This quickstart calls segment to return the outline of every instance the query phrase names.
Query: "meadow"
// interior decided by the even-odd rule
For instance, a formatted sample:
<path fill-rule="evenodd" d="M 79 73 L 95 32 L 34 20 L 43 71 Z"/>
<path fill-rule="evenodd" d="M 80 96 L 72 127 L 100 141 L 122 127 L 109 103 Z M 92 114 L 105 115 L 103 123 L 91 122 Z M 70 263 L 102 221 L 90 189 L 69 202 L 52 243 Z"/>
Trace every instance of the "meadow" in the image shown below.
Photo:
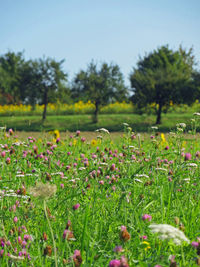
<path fill-rule="evenodd" d="M 99 129 L 93 137 L 89 139 L 79 130 L 72 134 L 60 134 L 58 130 L 37 137 L 29 136 L 21 141 L 12 129 L 1 128 L 0 139 L 1 174 L 0 183 L 0 266 L 88 266 L 106 267 L 150 266 L 154 267 L 165 266 L 200 266 L 200 215 L 199 211 L 200 199 L 199 167 L 200 153 L 200 144 L 196 129 L 199 124 L 199 113 L 192 120 L 191 132 L 186 134 L 187 128 L 185 123 L 179 123 L 174 131 L 167 134 L 162 133 L 157 127 L 152 127 L 149 133 L 145 135 L 134 132 L 128 124 L 123 123 L 123 134 L 114 140 L 106 128 Z"/>
<path fill-rule="evenodd" d="M 36 105 L 34 109 L 29 105 L 8 105 L 0 106 L 0 125 L 8 128 L 11 128 L 16 131 L 24 131 L 28 132 L 32 131 L 37 132 L 45 132 L 56 129 L 62 132 L 67 132 L 65 131 L 73 132 L 77 130 L 86 131 L 94 131 L 99 128 L 105 128 L 112 132 L 119 132 L 123 131 L 123 123 L 127 122 L 134 131 L 141 132 L 151 132 L 151 127 L 155 124 L 156 118 L 155 111 L 156 105 L 153 103 L 145 108 L 142 112 L 142 114 L 138 114 L 136 108 L 132 103 L 118 102 L 103 106 L 100 110 L 99 119 L 97 123 L 93 123 L 93 116 L 95 105 L 89 101 L 86 103 L 80 101 L 70 105 L 58 103 L 56 104 L 48 104 L 47 113 L 47 117 L 45 121 L 42 120 L 43 105 Z M 191 119 L 194 113 L 200 111 L 200 103 L 197 101 L 190 106 L 186 105 L 175 105 L 171 102 L 169 107 L 164 107 L 162 115 L 162 123 L 159 127 L 160 131 L 164 132 L 168 132 L 176 129 L 176 124 L 183 121 L 187 124 L 187 130 L 191 130 Z"/>

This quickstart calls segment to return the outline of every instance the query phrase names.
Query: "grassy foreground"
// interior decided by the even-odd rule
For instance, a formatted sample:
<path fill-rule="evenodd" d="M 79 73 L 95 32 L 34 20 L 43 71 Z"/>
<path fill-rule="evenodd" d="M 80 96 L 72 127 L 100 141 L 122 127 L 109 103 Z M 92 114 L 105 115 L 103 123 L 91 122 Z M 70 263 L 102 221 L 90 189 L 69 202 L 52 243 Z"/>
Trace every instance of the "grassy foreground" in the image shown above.
<path fill-rule="evenodd" d="M 86 131 L 93 131 L 99 128 L 105 128 L 111 131 L 123 131 L 124 128 L 123 123 L 128 123 L 133 130 L 137 132 L 145 132 L 149 131 L 150 127 L 155 124 L 156 118 L 154 115 L 147 115 L 125 114 L 108 114 L 104 115 L 99 115 L 99 122 L 95 124 L 92 121 L 91 115 L 84 115 L 48 116 L 45 122 L 43 124 L 40 116 L 18 116 L 0 117 L 0 125 L 9 128 L 19 131 L 47 131 L 56 129 L 60 131 L 68 131 L 72 132 L 77 130 Z M 162 123 L 159 127 L 160 131 L 165 132 L 175 129 L 177 123 L 184 122 L 188 125 L 190 125 L 190 121 L 192 117 L 192 113 L 182 113 L 178 114 L 172 113 L 167 114 L 163 114 Z"/>
<path fill-rule="evenodd" d="M 44 136 L 36 138 L 30 137 L 20 142 L 11 130 L 5 135 L 4 131 L 0 135 L 0 153 L 1 165 L 0 188 L 0 266 L 52 266 L 87 267 L 91 266 L 102 267 L 133 267 L 197 266 L 200 260 L 200 218 L 199 214 L 200 200 L 200 142 L 193 130 L 193 134 L 185 136 L 184 131 L 185 125 L 181 123 L 174 133 L 168 135 L 158 134 L 152 129 L 150 135 L 135 135 L 129 127 L 125 127 L 123 135 L 116 140 L 111 140 L 110 135 L 104 131 L 100 132 L 101 138 L 95 138 L 88 140 L 79 131 L 70 136 L 59 136 L 58 130 L 50 139 Z"/>

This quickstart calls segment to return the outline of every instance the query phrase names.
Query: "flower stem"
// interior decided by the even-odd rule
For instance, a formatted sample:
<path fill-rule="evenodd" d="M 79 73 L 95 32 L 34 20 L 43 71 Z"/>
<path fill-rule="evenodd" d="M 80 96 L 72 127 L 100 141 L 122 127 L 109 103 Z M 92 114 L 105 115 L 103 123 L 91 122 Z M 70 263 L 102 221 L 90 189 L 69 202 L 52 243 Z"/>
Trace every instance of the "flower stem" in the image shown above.
<path fill-rule="evenodd" d="M 44 209 L 45 215 L 47 219 L 48 225 L 50 229 L 51 234 L 53 242 L 54 251 L 55 265 L 57 267 L 58 267 L 57 262 L 57 256 L 56 249 L 56 245 L 53 232 L 50 222 L 48 216 L 46 206 L 46 202 L 44 199 Z"/>

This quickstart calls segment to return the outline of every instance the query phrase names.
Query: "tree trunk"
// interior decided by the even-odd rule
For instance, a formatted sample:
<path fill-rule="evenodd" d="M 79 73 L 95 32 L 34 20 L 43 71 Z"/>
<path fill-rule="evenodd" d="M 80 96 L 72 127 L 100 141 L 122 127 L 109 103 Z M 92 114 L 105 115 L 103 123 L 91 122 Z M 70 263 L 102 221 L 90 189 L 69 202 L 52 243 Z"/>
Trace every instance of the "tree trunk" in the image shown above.
<path fill-rule="evenodd" d="M 95 110 L 93 120 L 94 123 L 97 123 L 98 121 L 99 108 L 100 102 L 97 100 L 95 103 Z"/>
<path fill-rule="evenodd" d="M 43 117 L 42 115 L 43 122 L 46 118 L 47 109 L 48 99 L 48 94 L 47 90 L 45 90 L 44 95 L 44 99 L 43 100 L 44 104 Z"/>
<path fill-rule="evenodd" d="M 159 105 L 157 112 L 157 115 L 156 124 L 161 124 L 161 118 L 162 108 L 162 104 L 161 103 L 157 104 Z"/>

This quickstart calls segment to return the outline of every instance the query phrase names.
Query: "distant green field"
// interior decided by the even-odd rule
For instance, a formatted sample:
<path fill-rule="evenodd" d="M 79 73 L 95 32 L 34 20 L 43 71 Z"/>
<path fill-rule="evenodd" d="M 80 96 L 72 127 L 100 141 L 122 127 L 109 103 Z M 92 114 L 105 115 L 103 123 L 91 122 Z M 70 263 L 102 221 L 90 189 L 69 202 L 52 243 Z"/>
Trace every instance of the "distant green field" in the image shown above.
<path fill-rule="evenodd" d="M 142 132 L 148 132 L 151 126 L 155 125 L 156 118 L 155 115 L 148 115 L 126 114 L 103 114 L 99 116 L 99 122 L 95 124 L 92 121 L 91 115 L 68 115 L 48 116 L 45 122 L 43 124 L 40 116 L 20 116 L 0 117 L 0 126 L 5 126 L 8 128 L 12 128 L 18 131 L 47 131 L 57 129 L 60 131 L 68 131 L 72 132 L 77 130 L 86 131 L 93 131 L 99 128 L 103 127 L 107 129 L 112 132 L 123 131 L 124 128 L 123 123 L 128 123 L 132 127 L 133 131 Z M 192 113 L 170 113 L 168 114 L 163 114 L 162 119 L 162 123 L 159 127 L 159 130 L 165 132 L 175 129 L 177 123 L 183 122 L 187 124 L 188 128 L 190 128 L 191 120 L 193 117 Z"/>

